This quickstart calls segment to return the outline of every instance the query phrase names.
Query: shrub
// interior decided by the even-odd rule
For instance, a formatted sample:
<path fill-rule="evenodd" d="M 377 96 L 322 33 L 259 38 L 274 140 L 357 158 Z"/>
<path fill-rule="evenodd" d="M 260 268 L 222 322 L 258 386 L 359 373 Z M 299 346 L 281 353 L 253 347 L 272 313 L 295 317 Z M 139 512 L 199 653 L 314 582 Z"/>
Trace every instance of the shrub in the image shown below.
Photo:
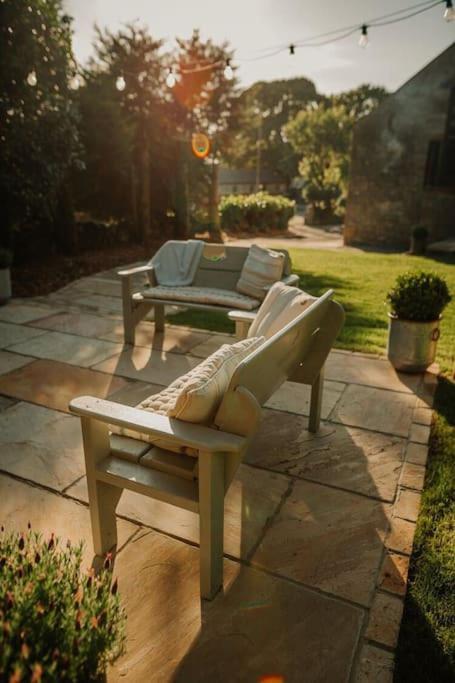
<path fill-rule="evenodd" d="M 445 307 L 451 299 L 446 282 L 442 277 L 430 272 L 409 272 L 398 276 L 395 286 L 387 295 L 387 299 L 391 305 L 392 311 L 399 319 L 422 322 L 427 322 L 437 320 Z"/>
<path fill-rule="evenodd" d="M 222 198 L 219 207 L 221 218 L 221 228 L 230 231 L 247 231 L 252 233 L 272 229 L 286 230 L 290 218 L 294 215 L 295 207 L 295 202 L 281 195 L 271 195 L 265 192 L 261 192 L 250 195 L 229 195 Z"/>
<path fill-rule="evenodd" d="M 2 529 L 0 540 L 0 632 L 3 636 L 0 651 L 0 681 L 46 681 L 53 682 L 68 681 L 79 683 L 99 680 L 108 663 L 119 654 L 123 640 L 124 615 L 119 603 L 116 581 L 111 587 L 111 572 L 103 571 L 96 577 L 93 571 L 84 576 L 81 572 L 82 545 L 73 547 L 68 543 L 64 549 L 53 535 L 46 541 L 39 535 L 29 531 L 25 534 L 5 534 Z M 110 558 L 106 557 L 105 569 L 110 568 Z"/>
<path fill-rule="evenodd" d="M 10 267 L 12 263 L 13 257 L 11 250 L 4 248 L 0 248 L 0 269 L 5 269 Z"/>

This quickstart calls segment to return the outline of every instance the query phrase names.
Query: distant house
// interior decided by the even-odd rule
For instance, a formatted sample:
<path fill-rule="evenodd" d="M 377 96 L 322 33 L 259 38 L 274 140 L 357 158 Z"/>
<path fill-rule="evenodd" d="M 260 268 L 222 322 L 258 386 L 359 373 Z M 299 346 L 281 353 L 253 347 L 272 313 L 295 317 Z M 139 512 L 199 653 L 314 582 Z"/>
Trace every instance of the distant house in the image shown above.
<path fill-rule="evenodd" d="M 233 169 L 221 167 L 219 171 L 219 192 L 220 196 L 232 194 L 248 194 L 256 192 L 256 169 Z M 261 169 L 259 181 L 259 188 L 272 194 L 282 194 L 286 192 L 287 188 L 286 182 L 276 173 L 267 169 Z"/>
<path fill-rule="evenodd" d="M 354 130 L 350 184 L 347 203 L 344 235 L 346 244 L 365 244 L 377 246 L 404 248 L 408 247 L 410 230 L 419 223 L 428 227 L 431 242 L 455 236 L 455 43 L 454 43 L 382 103 L 374 112 L 357 123 Z"/>

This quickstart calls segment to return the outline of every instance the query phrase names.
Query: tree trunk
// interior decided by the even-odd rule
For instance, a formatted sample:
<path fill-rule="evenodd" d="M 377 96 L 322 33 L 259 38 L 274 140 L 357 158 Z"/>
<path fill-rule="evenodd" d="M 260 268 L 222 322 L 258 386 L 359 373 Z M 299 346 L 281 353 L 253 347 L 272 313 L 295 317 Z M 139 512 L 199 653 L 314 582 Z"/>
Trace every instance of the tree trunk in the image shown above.
<path fill-rule="evenodd" d="M 174 231 L 176 239 L 180 239 L 184 240 L 188 238 L 190 227 L 189 204 L 189 188 L 188 163 L 186 149 L 186 141 L 178 143 L 179 147 L 179 159 L 177 175 L 175 211 L 176 212 L 175 231 Z"/>
<path fill-rule="evenodd" d="M 217 160 L 213 160 L 211 170 L 210 199 L 209 205 L 210 225 L 211 241 L 223 243 L 221 231 L 220 222 L 219 210 L 218 206 L 219 202 L 218 185 L 219 165 Z"/>
<path fill-rule="evenodd" d="M 140 192 L 140 206 L 141 228 L 142 241 L 145 246 L 150 246 L 152 242 L 151 215 L 150 180 L 150 168 L 149 139 L 145 123 L 143 121 L 140 138 L 141 142 L 139 153 Z"/>
<path fill-rule="evenodd" d="M 130 239 L 135 242 L 139 240 L 140 231 L 139 222 L 138 200 L 137 183 L 137 176 L 134 159 L 131 164 L 130 175 L 131 207 L 132 225 L 130 231 Z"/>

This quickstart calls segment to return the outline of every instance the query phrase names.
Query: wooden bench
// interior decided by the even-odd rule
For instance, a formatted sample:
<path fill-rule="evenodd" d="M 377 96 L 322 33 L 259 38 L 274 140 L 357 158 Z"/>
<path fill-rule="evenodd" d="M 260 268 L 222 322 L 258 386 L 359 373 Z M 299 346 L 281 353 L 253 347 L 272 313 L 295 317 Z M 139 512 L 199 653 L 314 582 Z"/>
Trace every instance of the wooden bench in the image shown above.
<path fill-rule="evenodd" d="M 81 418 L 94 549 L 100 556 L 117 544 L 116 508 L 123 490 L 128 489 L 200 514 L 200 576 L 202 597 L 211 599 L 222 585 L 223 565 L 224 498 L 252 438 L 258 429 L 263 405 L 286 380 L 311 385 L 309 430 L 315 433 L 319 429 L 323 384 L 324 364 L 344 320 L 344 311 L 332 298 L 332 291 L 328 291 L 279 332 L 266 341 L 238 365 L 220 405 L 212 427 L 193 424 L 91 397 L 80 397 L 70 402 L 70 410 Z M 176 445 L 196 449 L 198 460 L 198 479 L 188 477 L 187 459 L 191 460 L 191 471 L 194 471 L 194 457 L 165 451 L 143 441 L 110 435 L 109 425 L 114 425 L 168 440 Z M 156 461 L 156 467 L 145 466 L 145 461 Z"/>
<path fill-rule="evenodd" d="M 165 306 L 182 306 L 186 308 L 222 312 L 228 314 L 231 310 L 236 308 L 235 304 L 226 306 L 202 303 L 195 301 L 183 301 L 179 299 L 166 299 L 149 297 L 148 290 L 152 287 L 157 285 L 153 265 L 144 265 L 117 272 L 122 282 L 122 294 L 124 333 L 124 343 L 135 345 L 135 327 L 154 308 L 155 331 L 163 333 L 165 322 Z M 192 286 L 199 288 L 213 288 L 234 293 L 239 296 L 236 290 L 236 286 L 244 263 L 248 255 L 249 248 L 237 246 L 223 246 L 224 254 L 222 258 L 211 258 L 206 256 L 206 250 L 210 250 L 214 246 L 206 244 Z M 288 285 L 298 285 L 299 279 L 297 275 L 291 273 L 291 261 L 287 250 L 277 249 L 285 255 L 285 264 L 282 282 Z M 150 285 L 141 287 L 135 291 L 133 284 L 133 276 L 148 275 Z M 241 332 L 236 330 L 239 337 Z"/>

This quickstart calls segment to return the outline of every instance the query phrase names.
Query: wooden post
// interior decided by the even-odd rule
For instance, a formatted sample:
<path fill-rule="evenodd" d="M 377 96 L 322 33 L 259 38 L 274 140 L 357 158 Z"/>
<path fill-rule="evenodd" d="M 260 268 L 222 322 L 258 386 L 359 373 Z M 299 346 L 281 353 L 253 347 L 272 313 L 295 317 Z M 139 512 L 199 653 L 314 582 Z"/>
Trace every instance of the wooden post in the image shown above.
<path fill-rule="evenodd" d="M 200 575 L 201 597 L 211 600 L 222 586 L 223 580 L 224 515 L 224 454 L 201 451 L 199 457 L 199 504 L 200 526 Z"/>

